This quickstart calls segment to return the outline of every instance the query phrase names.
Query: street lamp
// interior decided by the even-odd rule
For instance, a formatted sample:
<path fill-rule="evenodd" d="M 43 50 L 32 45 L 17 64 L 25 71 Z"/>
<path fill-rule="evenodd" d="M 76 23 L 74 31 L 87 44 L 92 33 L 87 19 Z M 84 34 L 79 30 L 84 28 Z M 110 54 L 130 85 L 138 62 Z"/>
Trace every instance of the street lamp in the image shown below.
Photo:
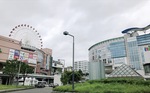
<path fill-rule="evenodd" d="M 70 34 L 68 34 L 70 33 L 66 31 L 62 33 L 65 35 L 68 35 L 72 37 L 73 37 L 73 54 L 72 61 L 73 59 L 73 64 L 72 73 L 73 71 L 72 76 L 72 89 L 74 92 L 74 36 Z"/>
<path fill-rule="evenodd" d="M 19 61 L 19 66 L 18 71 L 17 82 L 17 87 L 19 84 L 19 76 L 21 65 L 21 61 Z"/>

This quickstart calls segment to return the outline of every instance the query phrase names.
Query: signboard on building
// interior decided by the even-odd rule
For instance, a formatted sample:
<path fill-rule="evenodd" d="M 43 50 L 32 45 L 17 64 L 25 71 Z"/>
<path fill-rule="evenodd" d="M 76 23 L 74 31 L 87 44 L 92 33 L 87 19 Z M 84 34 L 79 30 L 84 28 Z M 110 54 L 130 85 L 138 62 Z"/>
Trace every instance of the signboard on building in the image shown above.
<path fill-rule="evenodd" d="M 37 55 L 30 53 L 29 52 L 28 63 L 35 64 L 36 64 Z"/>
<path fill-rule="evenodd" d="M 31 53 L 29 53 L 29 57 L 27 58 L 33 59 L 33 54 Z"/>
<path fill-rule="evenodd" d="M 34 59 L 30 59 L 29 57 L 28 62 L 28 63 L 35 64 L 36 64 L 36 60 Z"/>
<path fill-rule="evenodd" d="M 19 60 L 23 61 L 24 59 L 25 52 L 20 51 L 20 53 Z"/>
<path fill-rule="evenodd" d="M 142 48 L 141 55 L 142 61 L 145 63 L 149 63 L 150 61 L 150 56 L 149 58 L 150 52 L 150 46 L 149 45 L 145 45 L 143 46 L 139 46 Z"/>
<path fill-rule="evenodd" d="M 144 50 L 148 52 L 149 50 L 150 52 L 150 46 L 146 46 L 145 45 Z"/>
<path fill-rule="evenodd" d="M 9 52 L 8 58 L 9 60 L 13 60 L 14 59 L 14 55 L 15 51 L 14 49 L 10 49 Z"/>
<path fill-rule="evenodd" d="M 131 38 L 127 38 L 127 42 L 130 42 L 137 41 L 136 37 L 129 37 Z"/>
<path fill-rule="evenodd" d="M 15 50 L 14 55 L 14 59 L 19 59 L 20 51 L 19 50 Z"/>
<path fill-rule="evenodd" d="M 28 59 L 29 53 L 25 53 L 24 55 L 24 59 L 23 62 L 28 62 Z"/>
<path fill-rule="evenodd" d="M 37 55 L 32 53 L 27 53 L 22 51 L 11 49 L 9 51 L 8 61 L 9 60 L 17 59 L 23 62 L 34 64 L 38 63 L 37 62 Z"/>

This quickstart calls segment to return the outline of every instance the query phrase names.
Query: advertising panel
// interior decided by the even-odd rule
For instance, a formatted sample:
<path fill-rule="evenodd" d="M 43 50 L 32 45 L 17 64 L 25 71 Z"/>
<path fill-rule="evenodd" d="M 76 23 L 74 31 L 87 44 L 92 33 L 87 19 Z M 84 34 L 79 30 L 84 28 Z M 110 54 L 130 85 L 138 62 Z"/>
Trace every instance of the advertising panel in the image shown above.
<path fill-rule="evenodd" d="M 20 51 L 19 50 L 15 50 L 14 57 L 14 59 L 19 59 Z"/>
<path fill-rule="evenodd" d="M 33 54 L 33 59 L 37 60 L 37 55 Z"/>
<path fill-rule="evenodd" d="M 35 64 L 36 64 L 36 60 L 34 59 L 30 59 L 29 57 L 28 62 L 28 63 Z"/>
<path fill-rule="evenodd" d="M 144 56 L 144 60 L 145 62 L 143 63 L 150 63 L 150 56 L 149 58 L 150 52 L 150 45 L 144 45 L 143 48 Z"/>
<path fill-rule="evenodd" d="M 31 53 L 29 53 L 29 58 L 32 59 L 33 59 L 33 54 Z"/>
<path fill-rule="evenodd" d="M 25 52 L 20 51 L 20 53 L 19 60 L 23 61 L 24 59 Z"/>
<path fill-rule="evenodd" d="M 23 62 L 26 62 L 27 64 L 28 60 L 29 53 L 25 53 L 24 55 L 24 59 Z"/>
<path fill-rule="evenodd" d="M 8 60 L 13 60 L 14 59 L 14 55 L 15 51 L 14 49 L 10 49 L 9 52 Z"/>
<path fill-rule="evenodd" d="M 37 55 L 30 53 L 29 54 L 28 63 L 35 64 L 36 64 Z"/>
<path fill-rule="evenodd" d="M 10 48 L 9 53 L 8 59 L 10 60 L 17 59 L 23 62 L 34 64 L 38 63 L 37 62 L 37 55 L 32 53 L 27 53 L 22 51 L 11 49 Z"/>

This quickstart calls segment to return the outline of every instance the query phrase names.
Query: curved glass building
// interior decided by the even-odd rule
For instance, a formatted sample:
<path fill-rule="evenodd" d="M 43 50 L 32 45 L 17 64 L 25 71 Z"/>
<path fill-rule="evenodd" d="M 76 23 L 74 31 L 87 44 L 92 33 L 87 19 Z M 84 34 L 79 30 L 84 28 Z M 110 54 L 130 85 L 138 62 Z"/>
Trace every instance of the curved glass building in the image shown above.
<path fill-rule="evenodd" d="M 150 72 L 150 34 L 146 34 L 140 35 L 136 32 L 138 31 L 135 31 L 131 33 L 126 33 L 124 36 L 110 39 L 103 41 L 100 42 L 93 45 L 89 48 L 89 62 L 103 62 L 105 65 L 105 71 L 106 75 L 108 75 L 114 70 L 123 64 L 125 64 L 129 66 L 133 69 L 135 70 L 141 75 L 146 78 L 149 78 Z M 137 28 L 136 30 L 138 30 Z"/>

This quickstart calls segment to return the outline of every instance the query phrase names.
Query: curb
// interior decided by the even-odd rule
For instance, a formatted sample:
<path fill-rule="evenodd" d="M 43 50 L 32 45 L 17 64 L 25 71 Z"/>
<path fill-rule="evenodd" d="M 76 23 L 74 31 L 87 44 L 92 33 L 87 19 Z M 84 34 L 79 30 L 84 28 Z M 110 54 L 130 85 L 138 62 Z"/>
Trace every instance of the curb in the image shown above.
<path fill-rule="evenodd" d="M 25 90 L 30 89 L 34 89 L 34 87 L 32 88 L 20 88 L 12 89 L 0 90 L 0 93 L 4 93 L 16 91 Z"/>
<path fill-rule="evenodd" d="M 54 91 L 50 92 L 53 93 L 80 93 L 78 92 L 66 92 Z"/>

